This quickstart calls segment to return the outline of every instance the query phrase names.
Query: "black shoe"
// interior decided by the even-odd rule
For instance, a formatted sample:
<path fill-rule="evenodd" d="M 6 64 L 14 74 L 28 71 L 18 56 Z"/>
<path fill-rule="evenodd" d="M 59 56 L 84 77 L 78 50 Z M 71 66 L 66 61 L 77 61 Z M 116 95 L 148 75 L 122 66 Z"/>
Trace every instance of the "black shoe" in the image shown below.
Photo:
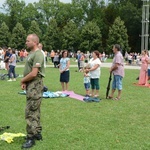
<path fill-rule="evenodd" d="M 41 133 L 37 133 L 39 134 L 34 135 L 34 139 L 37 140 L 43 140 Z"/>
<path fill-rule="evenodd" d="M 27 138 L 26 142 L 22 145 L 22 148 L 30 148 L 35 145 L 35 140 L 32 138 Z"/>

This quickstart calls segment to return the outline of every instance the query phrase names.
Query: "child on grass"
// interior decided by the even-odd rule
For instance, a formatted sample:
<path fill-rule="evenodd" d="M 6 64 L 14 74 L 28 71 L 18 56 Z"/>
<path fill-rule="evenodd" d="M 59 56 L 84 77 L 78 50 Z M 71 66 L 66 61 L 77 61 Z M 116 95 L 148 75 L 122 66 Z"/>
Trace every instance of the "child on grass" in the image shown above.
<path fill-rule="evenodd" d="M 90 81 L 90 74 L 87 67 L 86 69 L 85 67 L 84 72 L 84 85 L 86 92 L 86 93 L 85 97 L 89 97 Z"/>

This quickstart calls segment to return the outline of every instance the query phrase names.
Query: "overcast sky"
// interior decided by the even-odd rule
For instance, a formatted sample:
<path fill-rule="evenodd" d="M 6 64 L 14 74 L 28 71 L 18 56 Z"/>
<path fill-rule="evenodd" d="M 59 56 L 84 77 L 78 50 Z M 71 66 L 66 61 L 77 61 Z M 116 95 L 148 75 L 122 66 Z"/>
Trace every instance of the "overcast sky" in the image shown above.
<path fill-rule="evenodd" d="M 24 3 L 29 3 L 38 2 L 40 0 L 23 0 L 26 2 Z M 71 2 L 71 0 L 59 0 L 62 2 L 67 3 Z M 4 5 L 4 2 L 7 0 L 0 0 L 0 5 L 1 7 L 3 3 Z"/>

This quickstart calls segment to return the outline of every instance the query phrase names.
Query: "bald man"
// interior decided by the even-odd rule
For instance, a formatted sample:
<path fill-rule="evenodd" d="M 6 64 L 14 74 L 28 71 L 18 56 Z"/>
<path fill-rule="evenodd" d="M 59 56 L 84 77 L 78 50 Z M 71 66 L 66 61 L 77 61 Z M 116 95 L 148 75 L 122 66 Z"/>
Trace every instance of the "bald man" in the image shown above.
<path fill-rule="evenodd" d="M 43 90 L 43 82 L 42 78 L 45 76 L 44 65 L 44 58 L 42 53 L 41 50 L 40 51 L 38 47 L 39 41 L 39 37 L 35 34 L 29 34 L 27 37 L 26 41 L 26 45 L 27 47 L 30 51 L 29 55 L 27 56 L 26 63 L 24 68 L 24 72 L 23 74 L 24 76 L 21 81 L 21 86 L 22 90 L 26 90 L 26 97 L 27 103 L 26 101 L 25 117 L 27 124 L 26 129 L 27 133 L 27 137 L 25 142 L 22 146 L 22 148 L 29 148 L 33 146 L 35 144 L 35 140 L 42 140 L 42 136 L 41 134 L 42 128 L 40 124 L 40 107 L 42 98 Z"/>

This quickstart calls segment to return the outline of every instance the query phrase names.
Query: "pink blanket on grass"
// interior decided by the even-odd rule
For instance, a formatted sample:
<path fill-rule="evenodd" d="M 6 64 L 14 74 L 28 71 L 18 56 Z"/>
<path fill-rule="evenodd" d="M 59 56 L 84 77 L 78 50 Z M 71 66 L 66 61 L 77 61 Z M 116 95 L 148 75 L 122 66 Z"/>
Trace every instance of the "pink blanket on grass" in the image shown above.
<path fill-rule="evenodd" d="M 74 91 L 65 91 L 62 93 L 69 95 L 68 97 L 73 98 L 78 100 L 83 101 L 84 96 L 74 93 Z"/>

